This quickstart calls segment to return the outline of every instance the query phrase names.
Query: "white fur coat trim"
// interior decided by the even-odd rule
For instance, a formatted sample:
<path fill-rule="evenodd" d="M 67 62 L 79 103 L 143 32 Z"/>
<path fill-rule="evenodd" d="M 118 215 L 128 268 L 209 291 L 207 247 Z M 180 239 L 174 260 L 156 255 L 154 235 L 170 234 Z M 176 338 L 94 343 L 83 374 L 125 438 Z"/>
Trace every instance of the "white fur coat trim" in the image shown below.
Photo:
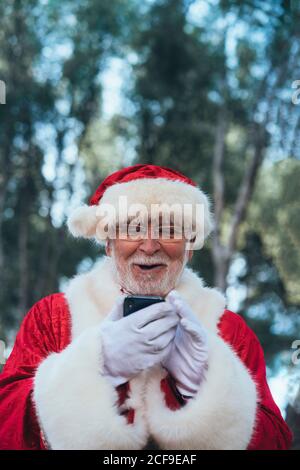
<path fill-rule="evenodd" d="M 34 389 L 33 396 L 40 424 L 49 447 L 55 450 L 66 450 L 135 449 L 142 448 L 147 440 L 147 435 L 145 423 L 137 414 L 134 426 L 128 426 L 126 418 L 118 414 L 117 403 L 117 392 L 114 388 L 101 374 L 103 367 L 101 349 L 101 340 L 98 327 L 92 327 L 87 329 L 73 341 L 60 354 L 52 353 L 39 365 L 34 380 Z"/>
<path fill-rule="evenodd" d="M 254 383 L 245 367 L 228 345 L 217 336 L 217 325 L 225 307 L 225 299 L 217 290 L 205 287 L 201 279 L 189 268 L 185 268 L 176 289 L 187 301 L 199 319 L 209 332 L 210 346 L 209 368 L 206 378 L 197 396 L 182 409 L 173 412 L 166 407 L 160 387 L 160 381 L 167 373 L 159 366 L 143 372 L 130 381 L 130 395 L 126 402 L 126 407 L 132 407 L 135 411 L 134 423 L 128 425 L 125 418 L 119 415 L 117 407 L 117 392 L 102 375 L 101 341 L 98 326 L 109 312 L 120 293 L 110 258 L 104 257 L 90 272 L 77 276 L 70 282 L 65 294 L 70 310 L 72 321 L 71 329 L 72 341 L 61 353 L 48 356 L 40 365 L 35 378 L 34 397 L 41 426 L 51 449 L 142 449 L 151 435 L 162 449 L 246 448 L 253 429 L 256 405 L 256 391 Z"/>
<path fill-rule="evenodd" d="M 228 345 L 214 334 L 209 333 L 209 354 L 208 371 L 196 397 L 192 399 L 183 407 L 174 412 L 165 406 L 164 397 L 159 385 L 161 379 L 164 375 L 159 368 L 152 370 L 147 387 L 146 401 L 147 419 L 151 434 L 162 449 L 175 450 L 183 449 L 198 450 L 241 450 L 246 449 L 251 439 L 255 421 L 257 394 L 255 384 L 246 368 Z"/>

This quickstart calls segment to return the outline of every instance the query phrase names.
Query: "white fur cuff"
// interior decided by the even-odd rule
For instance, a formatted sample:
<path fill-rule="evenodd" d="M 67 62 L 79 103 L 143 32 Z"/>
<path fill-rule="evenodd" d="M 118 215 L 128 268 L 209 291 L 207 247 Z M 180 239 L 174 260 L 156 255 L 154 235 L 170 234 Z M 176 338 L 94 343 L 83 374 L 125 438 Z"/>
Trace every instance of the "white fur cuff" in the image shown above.
<path fill-rule="evenodd" d="M 52 353 L 40 364 L 35 375 L 33 396 L 39 422 L 51 449 L 88 449 L 93 450 L 110 449 L 132 449 L 141 448 L 146 443 L 146 436 L 143 427 L 138 423 L 128 425 L 125 417 L 119 415 L 117 407 L 118 394 L 114 387 L 100 374 L 103 369 L 101 350 L 101 341 L 99 331 L 99 326 L 88 328 L 60 353 Z"/>
<path fill-rule="evenodd" d="M 216 335 L 209 333 L 209 354 L 208 371 L 196 397 L 190 400 L 184 407 L 174 411 L 166 407 L 163 394 L 160 389 L 156 371 L 150 379 L 147 397 L 147 407 L 150 430 L 162 449 L 220 450 L 224 449 L 246 449 L 251 439 L 255 422 L 257 395 L 256 386 L 247 369 L 230 347 L 220 338 Z"/>

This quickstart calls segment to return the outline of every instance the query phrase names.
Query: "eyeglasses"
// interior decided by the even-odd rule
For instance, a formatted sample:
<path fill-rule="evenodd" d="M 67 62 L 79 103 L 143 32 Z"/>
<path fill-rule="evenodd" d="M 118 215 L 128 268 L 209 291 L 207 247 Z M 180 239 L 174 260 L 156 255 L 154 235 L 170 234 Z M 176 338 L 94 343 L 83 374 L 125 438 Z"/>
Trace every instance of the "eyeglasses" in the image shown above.
<path fill-rule="evenodd" d="M 157 225 L 151 226 L 151 230 L 147 225 L 143 224 L 129 224 L 121 227 L 117 226 L 116 229 L 116 237 L 121 240 L 124 240 L 130 242 L 138 242 L 148 238 L 157 240 L 161 243 L 166 244 L 170 244 L 179 243 L 187 239 L 183 233 L 182 227 L 175 226 L 171 225 Z"/>

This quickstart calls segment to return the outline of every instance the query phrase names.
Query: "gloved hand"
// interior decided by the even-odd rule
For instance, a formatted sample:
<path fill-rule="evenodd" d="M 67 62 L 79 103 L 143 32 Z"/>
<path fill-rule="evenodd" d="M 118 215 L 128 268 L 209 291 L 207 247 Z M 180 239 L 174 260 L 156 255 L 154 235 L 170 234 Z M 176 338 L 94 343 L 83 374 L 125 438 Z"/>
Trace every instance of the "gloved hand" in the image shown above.
<path fill-rule="evenodd" d="M 208 353 L 208 348 L 207 335 L 205 329 L 187 304 L 176 291 L 172 290 L 165 299 L 170 303 L 181 319 L 178 325 L 174 341 L 172 345 L 170 353 L 162 362 L 162 366 L 166 368 L 171 375 L 175 380 L 177 389 L 183 396 L 190 397 L 195 396 L 205 375 L 207 367 Z"/>
<path fill-rule="evenodd" d="M 123 317 L 123 304 L 125 296 L 121 296 L 117 301 L 112 310 L 103 321 L 100 326 L 100 333 L 102 341 L 102 350 L 104 361 L 104 369 L 102 373 L 115 387 L 126 382 L 140 372 L 157 364 L 162 362 L 169 353 L 174 339 L 179 318 L 170 304 L 166 302 L 157 303 L 135 312 L 128 316 Z"/>

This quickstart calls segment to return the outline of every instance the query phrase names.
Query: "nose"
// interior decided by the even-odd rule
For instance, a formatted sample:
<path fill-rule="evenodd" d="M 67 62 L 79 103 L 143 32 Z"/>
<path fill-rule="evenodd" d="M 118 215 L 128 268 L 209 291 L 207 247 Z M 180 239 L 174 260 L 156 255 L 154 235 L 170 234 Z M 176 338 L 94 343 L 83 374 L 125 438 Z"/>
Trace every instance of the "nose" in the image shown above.
<path fill-rule="evenodd" d="M 152 255 L 158 251 L 159 251 L 161 247 L 160 244 L 157 240 L 149 238 L 145 238 L 140 244 L 138 248 L 139 250 L 143 251 L 144 254 L 148 255 Z"/>

